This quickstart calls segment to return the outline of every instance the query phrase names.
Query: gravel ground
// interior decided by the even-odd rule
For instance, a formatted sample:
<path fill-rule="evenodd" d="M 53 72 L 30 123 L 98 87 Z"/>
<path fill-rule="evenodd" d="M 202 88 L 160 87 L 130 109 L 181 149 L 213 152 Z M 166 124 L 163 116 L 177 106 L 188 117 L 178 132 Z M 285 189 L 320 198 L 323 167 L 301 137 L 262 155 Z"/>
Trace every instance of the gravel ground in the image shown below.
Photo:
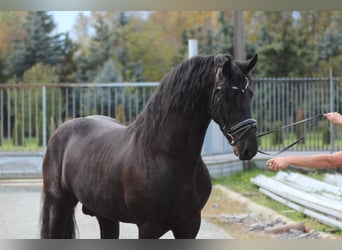
<path fill-rule="evenodd" d="M 213 189 L 211 196 L 202 213 L 203 217 L 219 225 L 227 231 L 233 238 L 240 239 L 331 239 L 342 238 L 342 237 L 332 235 L 321 232 L 316 232 L 308 228 L 302 223 L 295 222 L 284 216 L 277 213 L 271 209 L 257 204 L 242 196 L 220 185 L 216 185 Z"/>

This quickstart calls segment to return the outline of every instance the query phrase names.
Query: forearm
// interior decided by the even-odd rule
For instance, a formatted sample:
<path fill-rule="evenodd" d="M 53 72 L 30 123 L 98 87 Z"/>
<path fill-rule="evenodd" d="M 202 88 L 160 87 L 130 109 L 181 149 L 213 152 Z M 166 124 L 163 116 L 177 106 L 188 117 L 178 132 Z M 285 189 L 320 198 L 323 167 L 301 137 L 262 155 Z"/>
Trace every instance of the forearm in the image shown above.
<path fill-rule="evenodd" d="M 296 166 L 309 168 L 314 169 L 325 169 L 329 168 L 342 166 L 342 152 L 336 152 L 338 153 L 330 154 L 324 154 L 308 156 L 287 156 L 283 157 L 273 158 L 267 161 L 267 165 L 269 169 L 274 170 L 281 170 L 291 165 Z"/>
<path fill-rule="evenodd" d="M 297 166 L 310 168 L 315 169 L 324 169 L 334 167 L 333 155 L 325 154 L 320 154 L 322 155 L 306 156 L 288 156 L 287 159 L 289 164 L 287 165 L 292 165 Z"/>

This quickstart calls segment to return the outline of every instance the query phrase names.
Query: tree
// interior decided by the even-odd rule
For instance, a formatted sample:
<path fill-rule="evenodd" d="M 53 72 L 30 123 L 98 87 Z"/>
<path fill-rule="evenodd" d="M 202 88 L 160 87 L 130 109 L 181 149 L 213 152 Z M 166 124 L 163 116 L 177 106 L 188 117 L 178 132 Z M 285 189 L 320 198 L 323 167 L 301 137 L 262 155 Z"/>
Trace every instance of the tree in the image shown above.
<path fill-rule="evenodd" d="M 316 67 L 315 71 L 321 74 L 326 74 L 329 72 L 329 68 L 333 68 L 334 74 L 341 74 L 342 72 L 341 68 L 342 64 L 342 42 L 341 44 L 342 38 L 342 18 L 339 12 L 334 12 L 336 13 L 332 13 L 331 22 L 329 26 L 325 30 L 322 34 L 317 40 L 317 43 L 315 44 L 315 48 L 317 52 L 317 58 Z"/>
<path fill-rule="evenodd" d="M 308 64 L 306 63 L 310 60 L 312 48 L 309 46 L 307 37 L 300 28 L 295 25 L 295 20 L 292 12 L 266 12 L 263 14 L 258 16 L 263 23 L 263 25 L 260 30 L 257 50 L 260 57 L 258 64 L 258 76 L 267 77 L 295 77 L 303 75 L 307 70 Z"/>
<path fill-rule="evenodd" d="M 62 41 L 61 60 L 56 66 L 56 72 L 59 76 L 59 82 L 65 83 L 69 82 L 69 83 L 77 81 L 75 79 L 75 73 L 77 68 L 76 63 L 74 59 L 75 53 L 77 52 L 78 46 L 70 39 L 68 34 L 67 33 Z"/>
<path fill-rule="evenodd" d="M 114 37 L 115 55 L 114 57 L 117 63 L 117 66 L 120 72 L 123 81 L 133 81 L 137 82 L 143 80 L 142 74 L 143 70 L 142 64 L 140 60 L 136 61 L 132 60 L 132 56 L 129 47 L 132 42 L 130 38 L 130 34 L 137 32 L 137 30 L 133 22 L 133 18 L 124 12 L 120 12 L 118 16 L 114 21 L 115 28 L 114 31 L 115 36 Z"/>
<path fill-rule="evenodd" d="M 220 28 L 218 30 L 217 38 L 217 42 L 218 52 L 221 53 L 228 53 L 232 55 L 233 55 L 233 46 L 234 42 L 233 41 L 234 33 L 234 29 L 232 17 L 232 13 L 228 12 L 223 12 L 222 10 L 219 14 L 218 19 L 220 24 Z"/>
<path fill-rule="evenodd" d="M 5 70 L 6 72 L 6 67 L 5 56 L 4 56 L 2 51 L 0 49 L 0 84 L 4 83 L 6 80 L 6 75 Z"/>
<path fill-rule="evenodd" d="M 119 73 L 118 73 L 114 63 L 111 59 L 104 63 L 104 64 L 102 68 L 97 74 L 94 80 L 95 82 L 102 83 L 110 83 L 117 82 L 121 81 L 121 77 Z"/>
<path fill-rule="evenodd" d="M 174 66 L 173 62 L 173 58 L 176 53 L 163 38 L 163 31 L 161 27 L 157 24 L 151 21 L 147 21 L 139 26 L 136 32 L 130 34 L 127 38 L 130 43 L 127 43 L 128 49 L 130 53 L 131 60 L 135 65 L 132 66 L 134 80 L 139 81 L 147 80 L 148 81 L 160 81 L 165 74 Z"/>
<path fill-rule="evenodd" d="M 77 60 L 77 81 L 93 82 L 106 61 L 112 60 L 115 62 L 115 66 L 119 74 L 122 81 L 143 81 L 143 70 L 141 60 L 133 60 L 130 49 L 135 42 L 131 40 L 138 32 L 132 17 L 128 14 L 124 12 L 107 13 L 97 12 L 92 14 L 97 18 L 94 24 L 95 34 L 91 39 L 89 49 L 84 50 Z"/>
<path fill-rule="evenodd" d="M 2 11 L 0 14 L 0 84 L 5 83 L 8 79 L 8 74 L 7 69 L 9 64 L 8 59 L 13 52 L 13 40 L 18 39 L 16 38 L 20 37 L 22 23 L 25 17 L 26 12 Z"/>
<path fill-rule="evenodd" d="M 5 57 L 9 56 L 13 51 L 13 40 L 14 40 L 20 37 L 21 32 L 21 28 L 27 14 L 27 12 L 4 11 L 0 11 L 0 51 L 2 51 Z"/>
<path fill-rule="evenodd" d="M 63 57 L 62 52 L 62 45 L 63 43 L 61 39 L 62 34 L 52 34 L 56 26 L 51 15 L 44 11 L 37 11 L 35 12 L 29 12 L 29 13 L 24 24 L 23 31 L 21 39 L 15 40 L 15 49 L 14 54 L 11 59 L 11 63 L 9 69 L 9 74 L 17 76 L 18 78 L 22 78 L 24 72 L 37 63 L 41 63 L 54 66 L 61 62 Z"/>
<path fill-rule="evenodd" d="M 97 15 L 96 20 L 94 24 L 95 34 L 90 40 L 88 49 L 82 51 L 82 53 L 77 59 L 77 67 L 76 80 L 79 82 L 93 82 L 96 77 L 98 73 L 103 67 L 104 63 L 110 60 L 114 55 L 114 35 L 108 23 L 102 15 Z"/>
<path fill-rule="evenodd" d="M 89 47 L 91 38 L 90 33 L 91 22 L 90 18 L 86 16 L 82 13 L 81 13 L 76 17 L 76 21 L 75 24 L 73 28 L 74 34 L 76 38 L 77 39 L 75 39 L 78 45 L 78 47 L 81 52 L 85 52 Z"/>

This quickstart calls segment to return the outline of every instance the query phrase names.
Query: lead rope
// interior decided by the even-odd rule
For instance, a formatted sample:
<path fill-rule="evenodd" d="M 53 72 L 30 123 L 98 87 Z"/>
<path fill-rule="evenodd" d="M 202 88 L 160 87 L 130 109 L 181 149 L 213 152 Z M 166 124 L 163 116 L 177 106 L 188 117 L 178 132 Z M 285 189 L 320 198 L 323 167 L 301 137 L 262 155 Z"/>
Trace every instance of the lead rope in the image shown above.
<path fill-rule="evenodd" d="M 323 117 L 323 114 L 318 114 L 320 115 L 316 115 L 310 118 L 305 119 L 288 125 L 282 126 L 282 127 L 271 130 L 261 133 L 257 135 L 258 138 L 275 132 L 286 128 L 294 126 L 300 124 L 308 122 L 310 122 L 309 124 L 309 128 L 311 128 L 316 121 Z M 304 135 L 301 135 L 298 139 L 278 152 L 273 154 L 265 152 L 261 150 L 258 150 L 259 153 L 267 155 L 277 155 L 282 153 L 295 145 L 304 139 Z"/>

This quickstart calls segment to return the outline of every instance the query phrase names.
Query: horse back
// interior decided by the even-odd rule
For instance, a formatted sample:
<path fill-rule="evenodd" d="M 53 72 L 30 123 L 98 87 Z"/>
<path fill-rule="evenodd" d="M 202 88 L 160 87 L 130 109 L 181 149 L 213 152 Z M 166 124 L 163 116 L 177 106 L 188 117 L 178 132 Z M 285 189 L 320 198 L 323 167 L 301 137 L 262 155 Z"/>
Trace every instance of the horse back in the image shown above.
<path fill-rule="evenodd" d="M 112 138 L 123 136 L 126 126 L 121 125 L 117 120 L 109 117 L 101 116 L 88 116 L 90 117 L 72 119 L 62 124 L 52 135 L 49 140 L 43 162 L 43 170 L 44 186 L 49 186 L 47 182 L 50 180 L 58 180 L 54 185 L 58 185 L 58 189 L 62 190 L 69 186 L 68 181 L 66 177 L 69 176 L 70 182 L 83 178 L 90 178 L 96 171 L 90 167 L 96 165 L 91 163 L 98 162 L 101 157 L 113 147 Z M 92 154 L 94 152 L 101 152 L 97 154 Z M 70 180 L 71 177 L 75 179 Z"/>

